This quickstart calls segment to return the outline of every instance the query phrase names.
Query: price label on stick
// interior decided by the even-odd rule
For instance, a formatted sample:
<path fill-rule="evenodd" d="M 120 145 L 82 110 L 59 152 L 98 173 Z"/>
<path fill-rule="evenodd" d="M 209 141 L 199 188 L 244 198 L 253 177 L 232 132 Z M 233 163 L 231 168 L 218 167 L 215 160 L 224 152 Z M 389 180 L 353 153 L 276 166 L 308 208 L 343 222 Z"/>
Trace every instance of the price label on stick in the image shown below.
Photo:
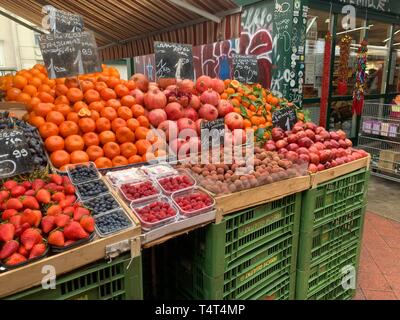
<path fill-rule="evenodd" d="M 292 109 L 288 107 L 285 107 L 278 110 L 275 110 L 272 115 L 272 120 L 274 128 L 275 127 L 279 127 L 284 130 L 287 131 L 287 130 L 291 130 L 294 125 L 297 121 L 297 116 L 295 110 Z"/>
<path fill-rule="evenodd" d="M 249 84 L 258 82 L 258 62 L 256 56 L 248 55 L 233 55 L 233 75 L 234 79 L 240 82 Z"/>
<path fill-rule="evenodd" d="M 201 143 L 203 148 L 217 146 L 219 145 L 224 146 L 225 128 L 224 120 L 222 117 L 221 119 L 217 119 L 212 121 L 206 121 L 208 122 L 202 121 L 201 124 Z"/>
<path fill-rule="evenodd" d="M 24 132 L 19 129 L 5 129 L 0 131 L 0 178 L 5 178 L 32 171 L 34 168 L 34 164 L 32 160 L 28 145 L 25 139 Z"/>
<path fill-rule="evenodd" d="M 165 78 L 188 79 L 193 80 L 194 77 L 193 62 L 192 45 L 172 43 L 160 42 L 155 41 L 154 44 L 155 59 L 156 69 L 156 79 Z"/>

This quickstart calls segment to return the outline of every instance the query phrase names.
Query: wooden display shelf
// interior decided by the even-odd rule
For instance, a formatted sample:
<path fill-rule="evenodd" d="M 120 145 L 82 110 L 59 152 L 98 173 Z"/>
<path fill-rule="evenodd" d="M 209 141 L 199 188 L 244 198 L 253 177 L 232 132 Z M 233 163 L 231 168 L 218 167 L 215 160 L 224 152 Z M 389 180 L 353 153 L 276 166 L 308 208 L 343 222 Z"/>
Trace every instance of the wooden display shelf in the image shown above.
<path fill-rule="evenodd" d="M 323 183 L 349 173 L 365 167 L 369 170 L 371 160 L 371 156 L 368 156 L 342 165 L 313 174 L 311 174 L 311 188 L 315 188 L 318 184 Z"/>
<path fill-rule="evenodd" d="M 234 212 L 282 198 L 288 195 L 306 190 L 310 188 L 310 175 L 297 177 L 261 186 L 222 196 L 216 197 L 217 213 L 216 222 L 223 217 L 221 216 Z"/>

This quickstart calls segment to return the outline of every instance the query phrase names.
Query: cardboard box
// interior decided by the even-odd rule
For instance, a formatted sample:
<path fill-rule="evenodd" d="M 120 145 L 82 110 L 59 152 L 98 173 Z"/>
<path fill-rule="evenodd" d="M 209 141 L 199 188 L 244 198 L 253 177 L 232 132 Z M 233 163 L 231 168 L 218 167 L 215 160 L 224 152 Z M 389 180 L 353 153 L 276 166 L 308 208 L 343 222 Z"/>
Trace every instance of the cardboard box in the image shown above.
<path fill-rule="evenodd" d="M 24 103 L 16 102 L 0 102 L 0 112 L 7 111 L 8 111 L 12 114 L 14 114 L 17 118 L 22 119 L 23 116 L 27 113 L 26 109 L 26 105 Z"/>
<path fill-rule="evenodd" d="M 380 153 L 378 164 L 378 168 L 384 171 L 388 171 L 393 172 L 399 167 L 400 161 L 400 152 L 398 152 L 391 150 L 381 150 Z"/>

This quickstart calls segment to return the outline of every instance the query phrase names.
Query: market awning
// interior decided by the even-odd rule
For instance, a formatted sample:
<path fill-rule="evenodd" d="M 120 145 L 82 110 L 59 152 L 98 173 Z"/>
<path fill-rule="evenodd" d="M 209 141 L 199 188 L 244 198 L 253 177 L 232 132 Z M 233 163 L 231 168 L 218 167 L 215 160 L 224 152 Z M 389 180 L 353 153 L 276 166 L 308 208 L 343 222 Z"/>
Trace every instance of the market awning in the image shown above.
<path fill-rule="evenodd" d="M 179 40 L 196 45 L 207 40 L 207 34 L 210 41 L 214 41 L 229 28 L 232 22 L 228 19 L 222 19 L 221 23 L 212 22 L 202 15 L 186 9 L 168 0 L 104 0 L 100 1 L 92 0 L 76 0 L 72 1 L 54 0 L 1 0 L 1 7 L 41 27 L 43 17 L 42 6 L 51 5 L 58 9 L 79 14 L 83 16 L 86 29 L 92 30 L 95 34 L 99 49 L 109 48 L 107 58 L 122 58 L 125 53 L 125 57 L 149 53 L 149 47 L 140 40 L 152 38 L 158 40 L 171 41 Z M 206 0 L 202 1 L 192 0 L 179 1 L 196 7 L 208 13 L 221 18 L 234 14 L 238 15 L 240 8 L 231 0 Z M 185 30 L 185 28 L 192 28 L 192 30 L 188 29 L 178 36 L 177 30 Z M 239 19 L 232 24 L 240 24 Z M 226 38 L 224 33 L 221 38 Z M 159 36 L 164 33 L 164 37 Z"/>

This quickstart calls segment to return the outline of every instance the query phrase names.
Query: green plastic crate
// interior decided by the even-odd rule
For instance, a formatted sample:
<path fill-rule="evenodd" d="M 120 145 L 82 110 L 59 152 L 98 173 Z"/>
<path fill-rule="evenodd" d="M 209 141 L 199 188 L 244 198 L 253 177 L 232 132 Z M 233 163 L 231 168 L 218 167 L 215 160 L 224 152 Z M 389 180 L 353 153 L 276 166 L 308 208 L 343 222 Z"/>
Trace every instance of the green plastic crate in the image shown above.
<path fill-rule="evenodd" d="M 125 255 L 115 259 L 110 263 L 107 261 L 102 261 L 80 269 L 63 276 L 56 279 L 56 289 L 43 289 L 41 286 L 24 291 L 6 298 L 9 300 L 139 300 L 143 298 L 142 277 L 142 263 L 141 256 L 136 257 L 131 261 L 130 256 Z"/>

